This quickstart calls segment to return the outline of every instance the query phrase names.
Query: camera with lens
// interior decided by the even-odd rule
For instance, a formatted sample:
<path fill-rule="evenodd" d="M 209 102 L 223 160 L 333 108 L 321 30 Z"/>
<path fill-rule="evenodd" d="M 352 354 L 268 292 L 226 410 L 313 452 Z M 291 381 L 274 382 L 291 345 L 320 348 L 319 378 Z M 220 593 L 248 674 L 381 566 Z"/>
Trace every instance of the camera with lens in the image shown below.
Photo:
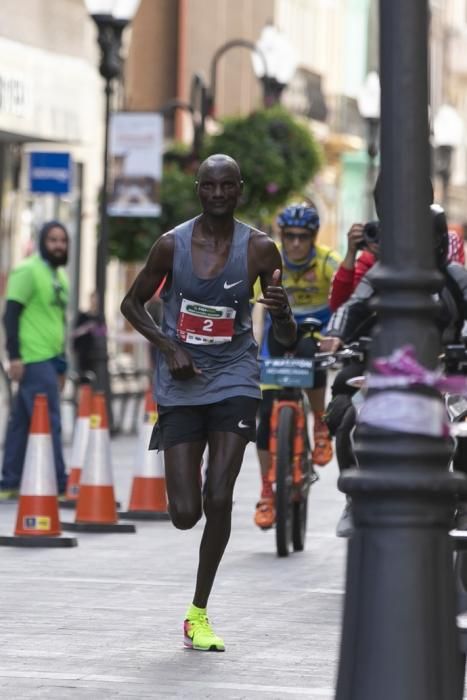
<path fill-rule="evenodd" d="M 378 244 L 380 239 L 380 222 L 376 220 L 365 223 L 363 230 L 363 237 L 362 241 L 358 244 L 357 249 L 359 250 L 368 248 L 370 244 Z"/>

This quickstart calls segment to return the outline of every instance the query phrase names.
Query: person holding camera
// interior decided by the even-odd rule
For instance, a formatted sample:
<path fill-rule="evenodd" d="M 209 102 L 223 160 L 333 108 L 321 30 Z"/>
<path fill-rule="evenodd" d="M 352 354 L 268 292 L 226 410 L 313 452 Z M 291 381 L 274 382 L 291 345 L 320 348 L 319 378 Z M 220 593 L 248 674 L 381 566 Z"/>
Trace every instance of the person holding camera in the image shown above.
<path fill-rule="evenodd" d="M 366 224 L 360 223 L 353 224 L 347 235 L 347 252 L 332 281 L 329 298 L 329 307 L 333 313 L 348 299 L 368 270 L 373 266 L 377 259 L 379 247 L 377 238 L 379 227 L 379 222 L 370 222 Z"/>
<path fill-rule="evenodd" d="M 432 238 L 436 264 L 444 282 L 437 298 L 439 310 L 436 319 L 443 344 L 459 343 L 464 322 L 467 318 L 467 272 L 463 266 L 449 259 L 449 238 L 446 217 L 443 208 L 433 203 L 430 208 L 433 223 Z M 321 342 L 321 351 L 335 352 L 345 343 L 349 343 L 361 337 L 370 335 L 377 319 L 371 301 L 375 296 L 374 278 L 379 266 L 377 262 L 363 278 L 348 300 L 340 306 L 330 321 L 327 337 Z M 362 374 L 365 366 L 355 362 L 339 371 L 332 388 L 332 399 L 326 410 L 326 421 L 331 433 L 336 437 L 336 453 L 338 464 L 340 470 L 356 466 L 350 439 L 351 432 L 355 424 L 356 412 L 352 402 L 352 395 L 357 390 L 348 386 L 347 381 L 350 377 Z M 336 528 L 337 536 L 345 537 L 350 535 L 353 529 L 351 505 L 349 501 Z M 462 529 L 467 529 L 467 503 L 462 503 L 459 509 L 457 526 Z"/>

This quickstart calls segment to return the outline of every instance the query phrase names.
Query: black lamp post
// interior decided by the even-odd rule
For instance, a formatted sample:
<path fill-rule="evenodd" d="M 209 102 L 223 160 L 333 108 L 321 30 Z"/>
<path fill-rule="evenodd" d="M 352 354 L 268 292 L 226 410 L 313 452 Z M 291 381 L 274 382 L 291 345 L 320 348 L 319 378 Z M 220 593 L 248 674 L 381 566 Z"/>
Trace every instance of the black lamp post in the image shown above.
<path fill-rule="evenodd" d="M 178 110 L 186 111 L 190 114 L 193 127 L 193 136 L 192 149 L 188 156 L 178 158 L 178 160 L 184 161 L 188 165 L 198 163 L 200 158 L 202 143 L 205 130 L 205 123 L 209 105 L 208 100 L 208 91 L 203 78 L 199 74 L 195 73 L 192 78 L 190 93 L 190 101 L 188 102 L 177 98 L 170 100 L 161 107 L 159 111 L 163 116 L 172 116 Z"/>
<path fill-rule="evenodd" d="M 100 206 L 100 227 L 96 259 L 96 289 L 99 301 L 99 317 L 105 323 L 105 306 L 107 271 L 108 255 L 108 218 L 107 214 L 108 192 L 108 159 L 109 127 L 113 81 L 121 75 L 122 67 L 122 59 L 120 54 L 122 35 L 124 29 L 134 16 L 140 0 L 85 0 L 88 11 L 97 26 L 98 32 L 97 40 L 101 51 L 99 69 L 101 75 L 105 81 L 105 111 L 104 132 L 103 177 Z M 106 393 L 109 418 L 112 424 L 111 414 L 110 387 L 108 368 L 107 341 L 105 336 L 101 336 L 97 350 L 95 386 Z"/>
<path fill-rule="evenodd" d="M 371 71 L 367 76 L 358 97 L 358 107 L 360 114 L 366 123 L 367 129 L 367 153 L 368 157 L 367 178 L 367 220 L 373 219 L 373 190 L 375 178 L 375 161 L 379 151 L 378 142 L 380 119 L 380 85 L 379 76 L 376 71 Z"/>
<path fill-rule="evenodd" d="M 214 118 L 216 96 L 218 63 L 224 54 L 232 48 L 247 48 L 251 53 L 253 69 L 257 78 L 261 81 L 263 89 L 263 107 L 269 107 L 279 102 L 282 92 L 294 74 L 297 66 L 297 62 L 293 48 L 282 34 L 274 25 L 269 24 L 264 27 L 260 36 L 256 43 L 243 39 L 234 39 L 227 42 L 218 48 L 212 58 L 210 68 L 210 84 L 204 95 L 203 113 L 203 131 L 205 117 L 208 115 Z"/>
<path fill-rule="evenodd" d="M 356 530 L 349 542 L 345 607 L 336 700 L 460 700 L 452 552 L 447 533 L 453 516 L 455 492 L 465 489 L 465 477 L 447 471 L 451 448 L 442 431 L 444 408 L 438 393 L 423 384 L 402 388 L 396 385 L 370 391 L 362 407 L 354 440 L 360 469 L 341 475 L 340 488 L 352 497 Z M 427 50 L 427 0 L 380 0 L 380 60 L 382 95 L 381 147 L 382 153 L 382 224 L 381 265 L 377 278 L 379 327 L 373 338 L 372 359 L 385 356 L 406 344 L 414 345 L 419 363 L 432 370 L 436 365 L 441 342 L 434 321 L 436 309 L 432 296 L 440 286 L 440 275 L 435 271 L 433 249 L 426 241 L 432 226 L 430 216 Z"/>
<path fill-rule="evenodd" d="M 445 210 L 448 210 L 449 187 L 452 171 L 452 158 L 455 148 L 461 145 L 463 137 L 463 123 L 461 118 L 453 106 L 445 104 L 439 108 L 436 114 L 433 125 L 433 133 L 435 164 L 435 173 L 440 177 L 442 185 L 442 203 Z"/>

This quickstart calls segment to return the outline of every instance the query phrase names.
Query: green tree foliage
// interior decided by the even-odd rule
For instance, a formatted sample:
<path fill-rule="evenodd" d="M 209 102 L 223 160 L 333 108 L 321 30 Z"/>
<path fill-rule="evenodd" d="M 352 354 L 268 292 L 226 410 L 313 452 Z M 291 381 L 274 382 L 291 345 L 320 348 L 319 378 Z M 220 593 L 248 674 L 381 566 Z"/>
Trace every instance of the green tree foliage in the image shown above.
<path fill-rule="evenodd" d="M 225 153 L 237 160 L 240 166 L 245 185 L 239 212 L 240 216 L 259 225 L 268 221 L 278 208 L 289 200 L 292 195 L 298 196 L 320 167 L 322 160 L 320 148 L 307 127 L 280 107 L 258 111 L 246 116 L 225 119 L 223 132 L 206 138 L 203 147 L 202 158 L 215 153 Z M 178 224 L 196 215 L 199 211 L 199 204 L 195 193 L 193 168 L 188 158 L 176 149 L 166 155 L 161 186 L 161 202 L 162 212 L 160 218 L 111 218 L 109 222 L 109 247 L 110 255 L 126 262 L 135 262 L 143 260 L 158 237 Z"/>
<path fill-rule="evenodd" d="M 270 109 L 258 111 L 246 117 L 229 118 L 225 120 L 223 132 L 210 138 L 206 142 L 203 155 L 207 156 L 214 153 L 225 153 L 233 157 L 239 163 L 245 184 L 243 197 L 239 213 L 250 220 L 261 222 L 269 219 L 271 215 L 293 195 L 301 192 L 306 184 L 314 177 L 322 162 L 321 151 L 310 130 L 282 107 L 275 107 Z"/>

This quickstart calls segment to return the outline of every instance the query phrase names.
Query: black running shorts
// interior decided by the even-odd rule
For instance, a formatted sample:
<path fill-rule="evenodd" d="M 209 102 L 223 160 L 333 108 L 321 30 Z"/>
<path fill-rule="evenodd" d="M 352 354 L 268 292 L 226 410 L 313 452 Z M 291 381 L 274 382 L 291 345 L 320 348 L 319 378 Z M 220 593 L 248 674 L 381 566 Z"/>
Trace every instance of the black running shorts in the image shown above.
<path fill-rule="evenodd" d="M 231 432 L 239 434 L 248 441 L 256 441 L 256 415 L 259 401 L 253 398 L 236 396 L 211 404 L 180 406 L 158 406 L 158 421 L 154 427 L 150 443 L 149 449 L 165 450 L 178 444 L 207 441 L 210 432 Z"/>

